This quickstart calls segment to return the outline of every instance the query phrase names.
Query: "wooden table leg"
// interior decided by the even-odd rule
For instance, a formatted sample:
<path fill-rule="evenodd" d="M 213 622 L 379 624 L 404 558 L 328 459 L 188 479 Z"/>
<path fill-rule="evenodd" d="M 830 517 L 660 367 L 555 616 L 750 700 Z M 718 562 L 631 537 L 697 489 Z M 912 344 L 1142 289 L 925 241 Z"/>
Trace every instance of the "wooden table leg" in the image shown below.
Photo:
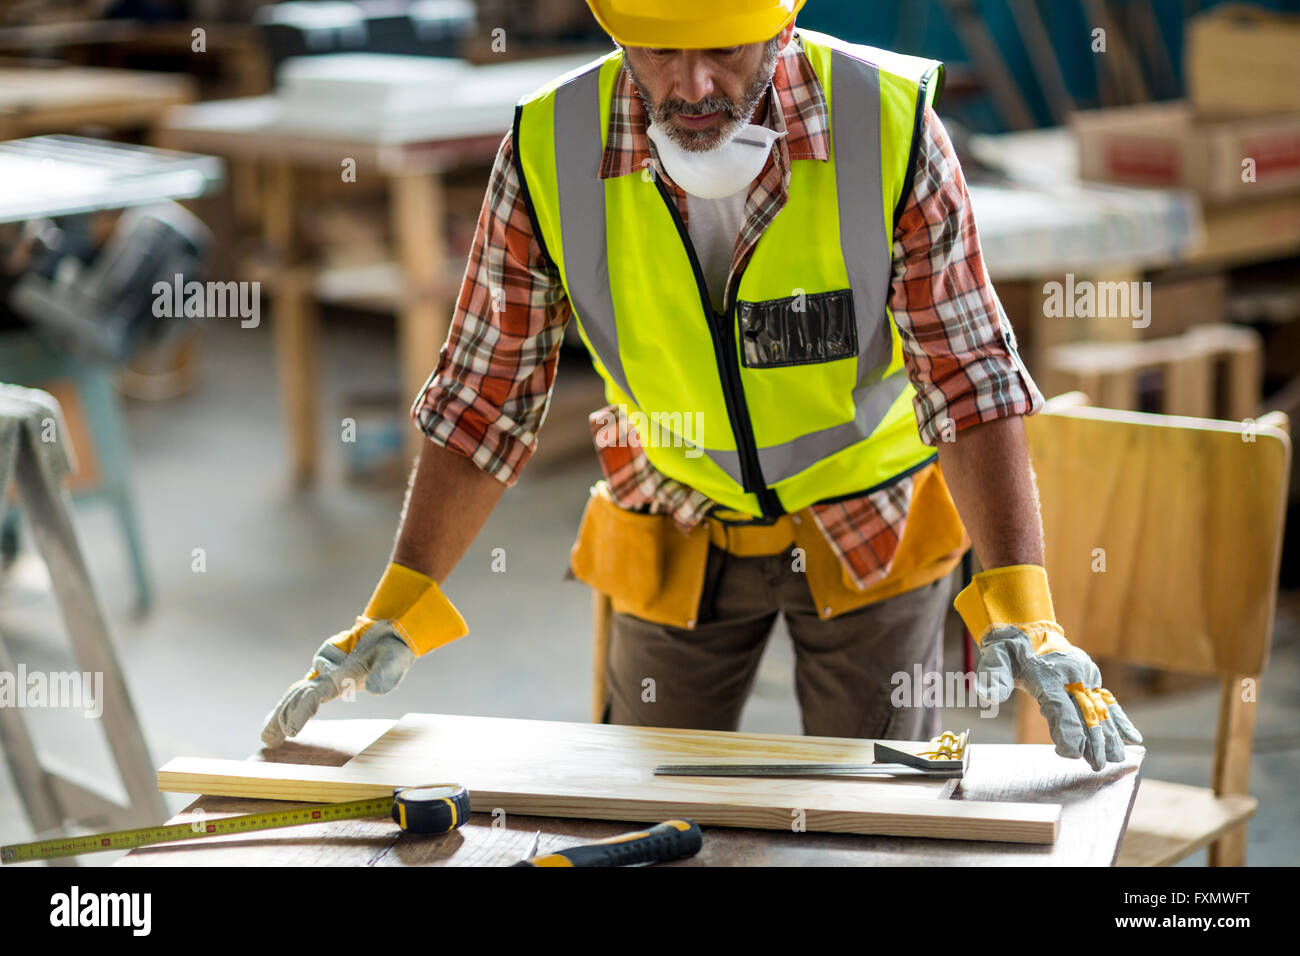
<path fill-rule="evenodd" d="M 277 371 L 289 435 L 293 482 L 300 488 L 308 485 L 315 479 L 317 460 L 315 417 L 318 395 L 316 346 L 317 328 L 313 282 L 314 271 L 305 263 L 296 227 L 296 201 L 293 169 L 288 162 L 275 162 L 268 171 L 269 187 L 264 194 L 264 234 L 276 256 L 273 321 Z"/>
<path fill-rule="evenodd" d="M 592 589 L 593 603 L 593 645 L 591 719 L 594 724 L 602 722 L 606 706 L 607 688 L 607 678 L 606 671 L 612 623 L 612 603 L 609 597 L 602 592 Z"/>
<path fill-rule="evenodd" d="M 1214 746 L 1213 788 L 1216 795 L 1248 795 L 1250 767 L 1257 714 L 1257 699 L 1243 700 L 1243 689 L 1247 680 L 1253 681 L 1258 694 L 1259 675 L 1231 675 L 1221 679 L 1219 714 Z M 1208 861 L 1210 866 L 1243 866 L 1246 862 L 1247 828 L 1242 824 L 1209 846 Z"/>
<path fill-rule="evenodd" d="M 441 176 L 435 172 L 397 174 L 390 178 L 389 190 L 391 223 L 398 260 L 405 282 L 397 319 L 402 398 L 406 409 L 413 403 L 436 366 L 440 350 L 447 336 L 451 319 L 451 307 L 446 287 L 445 203 Z M 417 456 L 423 439 L 421 433 L 412 426 L 408 435 L 407 450 L 411 457 Z"/>

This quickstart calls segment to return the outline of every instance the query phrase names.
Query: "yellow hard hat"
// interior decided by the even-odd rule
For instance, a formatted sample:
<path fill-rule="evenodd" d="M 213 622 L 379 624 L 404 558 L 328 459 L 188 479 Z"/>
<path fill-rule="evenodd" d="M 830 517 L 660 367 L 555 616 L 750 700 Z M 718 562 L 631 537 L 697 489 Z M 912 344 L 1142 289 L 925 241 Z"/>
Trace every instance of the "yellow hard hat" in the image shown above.
<path fill-rule="evenodd" d="M 586 0 L 596 19 L 615 41 L 625 46 L 671 49 L 701 49 L 724 48 L 762 42 L 775 38 L 791 21 L 807 0 Z"/>

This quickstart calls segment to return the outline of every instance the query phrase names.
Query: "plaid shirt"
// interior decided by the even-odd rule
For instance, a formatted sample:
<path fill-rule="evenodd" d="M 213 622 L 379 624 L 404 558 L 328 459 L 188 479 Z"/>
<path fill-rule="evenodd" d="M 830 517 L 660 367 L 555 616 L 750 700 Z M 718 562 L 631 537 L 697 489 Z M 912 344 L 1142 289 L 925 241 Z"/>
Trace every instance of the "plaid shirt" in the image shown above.
<path fill-rule="evenodd" d="M 512 159 L 513 141 L 507 134 L 496 159 L 450 331 L 436 369 L 412 407 L 413 418 L 429 440 L 465 456 L 510 487 L 535 449 L 557 369 L 558 352 L 571 311 L 559 274 L 535 239 Z M 946 433 L 1002 417 L 1033 414 L 1044 402 L 1017 354 L 1011 329 L 985 270 L 962 171 L 940 119 L 926 108 L 912 190 L 894 235 L 891 309 L 902 340 L 907 372 L 916 392 L 914 406 L 921 439 L 932 446 Z M 777 140 L 764 170 L 750 188 L 727 289 L 733 291 L 759 238 L 787 201 L 792 161 L 829 160 L 829 110 L 819 81 L 799 43 L 791 43 L 779 57 L 768 99 L 767 126 L 786 135 Z M 855 499 L 811 507 L 816 520 L 852 580 L 862 589 L 882 580 L 888 572 L 904 528 L 916 475 Z M 590 419 L 598 456 L 615 502 L 626 509 L 670 514 L 684 532 L 696 525 L 715 503 L 699 492 L 658 472 L 612 405 L 593 413 Z M 654 166 L 688 222 L 688 196 L 665 175 L 648 136 L 646 111 L 625 69 L 615 84 L 601 178 L 618 177 Z M 619 438 L 611 442 L 608 427 L 618 419 Z"/>

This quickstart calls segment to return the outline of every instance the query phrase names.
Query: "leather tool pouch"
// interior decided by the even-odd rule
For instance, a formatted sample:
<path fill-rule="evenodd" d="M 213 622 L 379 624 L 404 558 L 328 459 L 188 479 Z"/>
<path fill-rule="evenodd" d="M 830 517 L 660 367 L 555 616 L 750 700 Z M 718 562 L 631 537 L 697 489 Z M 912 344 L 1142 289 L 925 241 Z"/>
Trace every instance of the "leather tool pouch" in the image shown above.
<path fill-rule="evenodd" d="M 760 302 L 738 302 L 737 309 L 744 366 L 751 368 L 769 368 L 820 363 L 858 356 L 858 344 L 852 290 L 835 291 Z"/>
<path fill-rule="evenodd" d="M 576 578 L 610 597 L 614 610 L 657 623 L 679 627 L 693 627 L 703 585 L 709 545 L 708 529 L 698 526 L 691 535 L 683 535 L 669 516 L 643 514 L 620 508 L 610 499 L 602 481 L 589 499 L 570 558 L 570 569 Z"/>

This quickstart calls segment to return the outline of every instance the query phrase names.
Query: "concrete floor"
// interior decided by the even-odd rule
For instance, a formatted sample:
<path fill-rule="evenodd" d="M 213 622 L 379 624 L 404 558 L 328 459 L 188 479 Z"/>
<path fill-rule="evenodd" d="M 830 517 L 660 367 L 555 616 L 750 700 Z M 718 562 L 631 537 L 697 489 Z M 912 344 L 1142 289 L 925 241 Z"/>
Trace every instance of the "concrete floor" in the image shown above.
<path fill-rule="evenodd" d="M 193 394 L 167 404 L 129 404 L 127 413 L 134 456 L 134 480 L 157 598 L 153 610 L 141 618 L 131 612 L 131 588 L 112 515 L 89 503 L 77 509 L 83 543 L 156 763 L 178 755 L 244 758 L 257 749 L 262 718 L 288 683 L 302 675 L 320 640 L 349 625 L 364 604 L 387 559 L 401 499 L 400 487 L 357 487 L 342 480 L 342 446 L 323 440 L 325 471 L 315 491 L 297 495 L 289 489 L 268 325 L 254 330 L 223 324 L 206 334 L 203 383 Z M 588 719 L 590 600 L 586 587 L 561 578 L 589 484 L 600 475 L 593 456 L 525 469 L 447 586 L 471 625 L 472 635 L 420 661 L 393 695 L 327 705 L 322 717 L 395 717 L 413 710 L 577 721 Z M 1274 656 L 1263 685 L 1252 787 L 1262 804 L 1250 831 L 1249 860 L 1255 864 L 1296 864 L 1300 857 L 1300 732 L 1300 603 L 1290 594 L 1280 609 Z M 1131 702 L 1126 709 L 1148 739 L 1146 776 L 1206 785 L 1218 692 L 1212 687 Z M 344 392 L 390 387 L 396 363 L 389 320 L 329 322 L 323 344 L 320 435 L 338 435 Z M 0 587 L 0 628 L 12 654 L 32 670 L 72 669 L 66 642 L 37 560 L 27 553 Z M 741 729 L 798 733 L 788 637 L 777 629 Z M 98 725 L 67 713 L 29 710 L 41 748 L 108 782 L 112 774 Z M 13 785 L 0 764 L 0 844 L 33 838 Z M 982 720 L 975 710 L 945 714 L 944 726 L 972 726 L 982 742 L 1011 741 L 1010 711 Z M 506 572 L 491 572 L 494 548 L 505 548 Z M 192 571 L 194 548 L 205 549 L 206 572 Z M 948 667 L 961 666 L 956 646 L 949 648 Z M 168 805 L 177 809 L 189 800 L 168 795 Z M 548 431 L 576 426 L 554 422 Z"/>

